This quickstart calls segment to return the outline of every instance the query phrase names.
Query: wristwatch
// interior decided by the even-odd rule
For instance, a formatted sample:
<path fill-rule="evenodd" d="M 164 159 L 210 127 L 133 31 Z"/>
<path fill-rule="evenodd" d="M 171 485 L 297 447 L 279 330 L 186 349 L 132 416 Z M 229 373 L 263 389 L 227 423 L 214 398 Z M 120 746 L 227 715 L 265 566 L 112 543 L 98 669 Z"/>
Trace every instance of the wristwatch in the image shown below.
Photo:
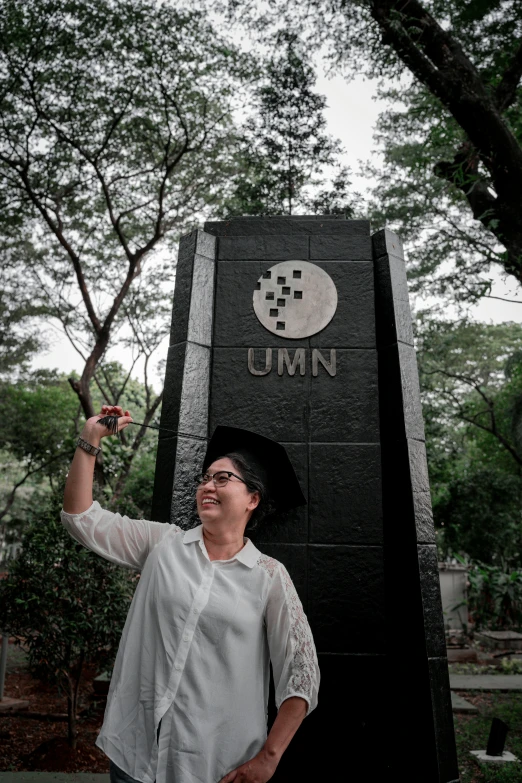
<path fill-rule="evenodd" d="M 86 441 L 78 436 L 77 445 L 90 454 L 96 457 L 100 452 L 102 447 L 96 447 Z"/>

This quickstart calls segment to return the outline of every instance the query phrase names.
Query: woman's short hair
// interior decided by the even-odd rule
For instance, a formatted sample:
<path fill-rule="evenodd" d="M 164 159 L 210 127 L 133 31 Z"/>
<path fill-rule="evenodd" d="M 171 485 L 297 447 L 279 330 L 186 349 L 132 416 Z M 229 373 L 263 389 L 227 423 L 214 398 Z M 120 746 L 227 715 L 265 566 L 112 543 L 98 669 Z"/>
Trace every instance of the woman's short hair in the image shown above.
<path fill-rule="evenodd" d="M 275 506 L 271 498 L 265 482 L 256 471 L 254 467 L 248 462 L 248 458 L 241 454 L 234 452 L 222 455 L 230 460 L 243 479 L 249 492 L 258 492 L 260 496 L 260 501 L 258 505 L 251 514 L 246 526 L 246 531 L 252 530 L 256 528 L 262 520 L 271 515 L 275 511 Z"/>

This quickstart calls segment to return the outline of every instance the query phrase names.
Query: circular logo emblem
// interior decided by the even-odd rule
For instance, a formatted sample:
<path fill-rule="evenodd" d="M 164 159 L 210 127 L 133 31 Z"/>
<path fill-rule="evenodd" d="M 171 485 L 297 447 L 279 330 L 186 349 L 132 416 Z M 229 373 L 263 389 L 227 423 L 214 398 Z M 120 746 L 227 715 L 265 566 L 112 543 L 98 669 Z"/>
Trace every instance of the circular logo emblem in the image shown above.
<path fill-rule="evenodd" d="M 253 308 L 259 320 L 269 331 L 282 337 L 293 339 L 309 337 L 321 331 L 332 319 L 336 311 L 338 299 L 336 287 L 330 276 L 323 270 L 314 264 L 306 261 L 283 261 L 269 268 L 257 282 L 253 297 Z"/>

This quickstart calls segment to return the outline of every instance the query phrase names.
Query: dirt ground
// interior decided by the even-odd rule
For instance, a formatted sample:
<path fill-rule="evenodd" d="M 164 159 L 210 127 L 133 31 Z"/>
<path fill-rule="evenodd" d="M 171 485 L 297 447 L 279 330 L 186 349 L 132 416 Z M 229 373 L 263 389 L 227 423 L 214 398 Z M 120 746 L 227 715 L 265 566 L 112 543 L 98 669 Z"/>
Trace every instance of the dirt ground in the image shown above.
<path fill-rule="evenodd" d="M 94 693 L 92 683 L 93 673 L 88 673 L 80 687 L 80 711 L 87 710 L 87 714 L 78 721 L 78 747 L 73 751 L 67 743 L 67 721 L 54 722 L 10 716 L 0 713 L 0 771 L 11 771 L 99 772 L 106 773 L 109 769 L 108 759 L 94 744 L 103 719 L 105 700 Z M 58 693 L 56 686 L 45 685 L 32 678 L 25 667 L 23 652 L 9 645 L 8 667 L 5 684 L 5 696 L 29 700 L 29 712 L 66 713 L 67 705 L 65 697 Z"/>

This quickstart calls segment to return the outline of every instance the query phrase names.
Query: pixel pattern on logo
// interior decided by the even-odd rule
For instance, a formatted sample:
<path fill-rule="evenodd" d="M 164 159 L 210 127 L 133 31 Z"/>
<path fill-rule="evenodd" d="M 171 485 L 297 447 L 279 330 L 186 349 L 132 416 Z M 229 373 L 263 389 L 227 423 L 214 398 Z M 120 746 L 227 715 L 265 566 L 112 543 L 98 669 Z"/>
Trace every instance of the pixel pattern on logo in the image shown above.
<path fill-rule="evenodd" d="M 269 268 L 258 280 L 253 297 L 253 306 L 257 317 L 264 327 L 278 336 L 293 339 L 309 337 L 324 329 L 332 319 L 337 309 L 338 297 L 335 285 L 329 274 L 316 265 L 306 261 L 292 261 L 281 262 Z"/>

